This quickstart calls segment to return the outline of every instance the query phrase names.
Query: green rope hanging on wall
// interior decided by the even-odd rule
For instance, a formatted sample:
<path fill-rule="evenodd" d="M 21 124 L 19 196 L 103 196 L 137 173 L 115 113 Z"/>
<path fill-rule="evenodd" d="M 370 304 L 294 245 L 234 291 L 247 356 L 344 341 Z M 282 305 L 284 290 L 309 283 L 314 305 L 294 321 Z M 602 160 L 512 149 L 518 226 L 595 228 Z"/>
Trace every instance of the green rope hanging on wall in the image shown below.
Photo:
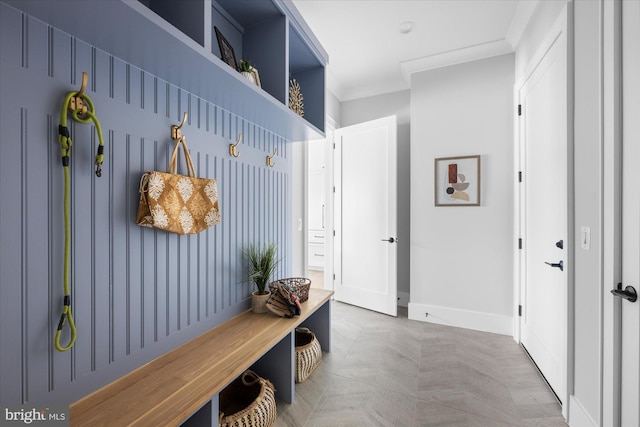
<path fill-rule="evenodd" d="M 69 270 L 71 247 L 71 230 L 69 206 L 70 202 L 70 174 L 69 169 L 72 141 L 67 124 L 67 118 L 69 111 L 74 121 L 85 124 L 93 123 L 96 127 L 99 143 L 95 160 L 97 177 L 101 177 L 101 168 L 104 158 L 104 143 L 100 124 L 96 116 L 93 102 L 84 92 L 87 81 L 87 74 L 83 73 L 82 89 L 78 92 L 71 92 L 66 95 L 63 101 L 60 114 L 58 142 L 60 146 L 64 177 L 64 244 L 63 267 L 63 280 L 64 294 L 63 309 L 54 338 L 54 345 L 57 350 L 62 352 L 71 349 L 76 340 L 76 328 L 71 309 L 71 299 Z M 63 326 L 68 322 L 70 331 L 70 339 L 65 347 L 60 342 Z"/>

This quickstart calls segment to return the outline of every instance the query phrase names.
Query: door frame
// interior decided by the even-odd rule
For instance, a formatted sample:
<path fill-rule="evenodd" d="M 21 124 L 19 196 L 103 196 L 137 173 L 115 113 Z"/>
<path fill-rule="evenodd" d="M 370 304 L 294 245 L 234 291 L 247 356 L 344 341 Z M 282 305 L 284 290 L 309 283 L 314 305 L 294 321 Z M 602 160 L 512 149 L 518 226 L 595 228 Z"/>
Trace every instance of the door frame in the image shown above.
<path fill-rule="evenodd" d="M 325 119 L 325 142 L 324 146 L 325 152 L 325 199 L 326 203 L 325 212 L 325 240 L 324 247 L 325 255 L 324 260 L 325 260 L 323 273 L 324 279 L 323 287 L 327 290 L 334 290 L 334 263 L 333 259 L 334 249 L 334 212 L 333 208 L 334 204 L 334 179 L 333 175 L 334 165 L 334 142 L 333 138 L 334 132 L 338 126 L 336 121 L 331 117 L 327 115 Z M 309 270 L 307 249 L 309 242 L 308 224 L 309 220 L 308 212 L 309 201 L 309 150 L 306 143 L 304 145 L 304 208 L 303 233 L 304 267 L 305 275 L 308 275 Z"/>
<path fill-rule="evenodd" d="M 622 110 L 622 3 L 618 1 L 613 2 L 603 2 L 602 11 L 601 35 L 602 39 L 602 78 L 603 164 L 603 243 L 602 330 L 602 378 L 601 391 L 602 413 L 600 423 L 604 426 L 619 426 L 621 422 L 621 385 L 622 299 L 613 297 L 609 291 L 622 280 Z"/>
<path fill-rule="evenodd" d="M 326 173 L 325 188 L 326 194 L 325 221 L 326 221 L 325 248 L 324 289 L 330 290 L 334 290 L 334 254 L 335 250 L 334 245 L 334 210 L 335 202 L 334 198 L 335 194 L 334 189 L 335 184 L 334 179 L 334 158 L 335 150 L 334 133 L 338 125 L 333 118 L 327 116 L 325 124 L 326 145 L 325 146 L 325 167 Z"/>
<path fill-rule="evenodd" d="M 525 195 L 524 188 L 519 178 L 519 171 L 523 171 L 524 157 L 522 130 L 518 107 L 521 103 L 519 93 L 558 37 L 564 35 L 566 39 L 566 73 L 567 145 L 567 239 L 566 253 L 567 267 L 567 284 L 563 297 L 565 311 L 562 315 L 561 333 L 562 333 L 561 367 L 564 389 L 561 396 L 563 417 L 568 420 L 569 396 L 573 393 L 574 361 L 573 353 L 574 331 L 572 322 L 574 309 L 573 303 L 574 297 L 574 229 L 573 136 L 573 25 L 573 5 L 570 1 L 564 8 L 535 52 L 524 71 L 514 84 L 514 137 L 516 142 L 514 152 L 514 162 L 516 174 L 514 181 L 514 230 L 515 234 L 514 245 L 514 339 L 521 345 L 521 322 L 520 307 L 523 303 L 523 290 L 525 274 L 524 254 L 520 247 L 520 239 L 524 234 L 523 213 L 523 206 Z"/>

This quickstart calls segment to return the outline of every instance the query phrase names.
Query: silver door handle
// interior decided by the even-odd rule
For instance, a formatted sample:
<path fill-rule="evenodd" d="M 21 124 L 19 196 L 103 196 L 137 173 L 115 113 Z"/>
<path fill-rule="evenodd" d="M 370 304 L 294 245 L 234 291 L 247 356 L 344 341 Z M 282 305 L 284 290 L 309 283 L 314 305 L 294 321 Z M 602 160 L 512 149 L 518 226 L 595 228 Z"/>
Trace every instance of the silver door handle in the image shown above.
<path fill-rule="evenodd" d="M 381 241 L 386 241 L 390 243 L 395 243 L 393 242 L 397 243 L 398 241 L 398 239 L 393 239 L 395 238 L 391 237 L 388 239 L 381 239 Z"/>

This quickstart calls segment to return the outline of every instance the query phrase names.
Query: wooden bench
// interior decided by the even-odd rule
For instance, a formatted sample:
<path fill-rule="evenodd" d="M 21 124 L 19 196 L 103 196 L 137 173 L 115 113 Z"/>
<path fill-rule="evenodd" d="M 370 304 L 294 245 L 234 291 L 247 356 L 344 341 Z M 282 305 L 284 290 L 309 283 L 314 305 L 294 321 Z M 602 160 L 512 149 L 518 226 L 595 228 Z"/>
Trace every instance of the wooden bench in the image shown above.
<path fill-rule="evenodd" d="M 277 390 L 277 397 L 287 402 L 294 402 L 294 328 L 303 325 L 314 331 L 324 351 L 330 351 L 330 299 L 333 292 L 311 288 L 308 301 L 302 304 L 302 315 L 291 319 L 281 318 L 271 314 L 257 314 L 247 311 L 223 323 L 183 345 L 167 353 L 70 405 L 70 425 L 75 426 L 111 426 L 218 425 L 218 393 L 233 380 L 249 368 L 273 382 Z"/>

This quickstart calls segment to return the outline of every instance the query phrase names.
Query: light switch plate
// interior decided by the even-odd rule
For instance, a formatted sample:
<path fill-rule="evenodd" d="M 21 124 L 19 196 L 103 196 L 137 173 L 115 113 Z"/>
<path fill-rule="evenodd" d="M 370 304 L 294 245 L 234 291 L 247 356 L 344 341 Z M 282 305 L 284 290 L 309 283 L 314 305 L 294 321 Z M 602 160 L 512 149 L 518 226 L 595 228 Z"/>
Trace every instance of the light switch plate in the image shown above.
<path fill-rule="evenodd" d="M 302 223 L 302 218 L 298 218 L 298 231 L 302 231 L 303 221 Z"/>
<path fill-rule="evenodd" d="M 584 250 L 590 250 L 590 228 L 582 225 L 581 230 L 580 238 L 581 248 Z"/>

